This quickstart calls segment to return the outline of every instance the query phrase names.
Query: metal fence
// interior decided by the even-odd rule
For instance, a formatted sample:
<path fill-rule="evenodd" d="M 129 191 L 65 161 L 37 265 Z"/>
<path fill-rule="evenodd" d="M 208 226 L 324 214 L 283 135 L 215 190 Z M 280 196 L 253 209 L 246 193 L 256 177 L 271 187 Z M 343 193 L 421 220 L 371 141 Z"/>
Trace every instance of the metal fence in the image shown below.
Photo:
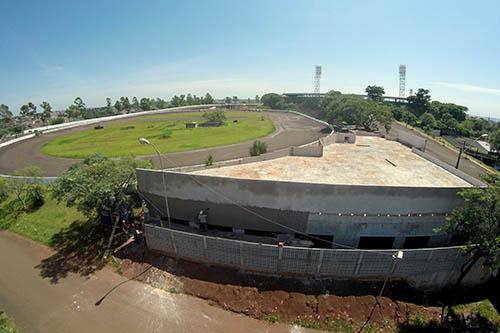
<path fill-rule="evenodd" d="M 423 289 L 436 289 L 452 283 L 457 279 L 462 264 L 465 260 L 458 247 L 405 250 L 403 259 L 395 262 L 392 256 L 395 250 L 328 249 L 308 248 L 270 245 L 208 236 L 169 229 L 147 224 L 145 228 L 145 238 L 149 249 L 192 261 L 235 268 L 245 271 L 273 275 L 364 280 L 382 280 L 390 273 L 392 278 L 405 280 L 415 287 Z M 486 281 L 491 274 L 477 263 L 463 283 L 468 284 L 476 284 Z"/>

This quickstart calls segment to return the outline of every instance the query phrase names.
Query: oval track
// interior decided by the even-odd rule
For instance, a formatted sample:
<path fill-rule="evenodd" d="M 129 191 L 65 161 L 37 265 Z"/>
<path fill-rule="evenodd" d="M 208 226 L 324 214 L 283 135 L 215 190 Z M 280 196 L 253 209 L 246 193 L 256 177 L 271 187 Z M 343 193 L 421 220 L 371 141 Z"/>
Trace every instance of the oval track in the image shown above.
<path fill-rule="evenodd" d="M 78 159 L 63 158 L 48 156 L 41 152 L 42 145 L 57 137 L 77 131 L 93 128 L 93 124 L 45 134 L 1 148 L 0 153 L 0 174 L 11 174 L 19 169 L 30 166 L 37 166 L 41 168 L 43 176 L 58 176 L 71 165 L 79 161 Z M 327 134 L 324 130 L 325 125 L 294 113 L 276 112 L 266 112 L 274 124 L 277 130 L 272 134 L 260 139 L 268 144 L 268 152 L 309 143 Z M 177 167 L 204 163 L 210 153 L 216 161 L 227 160 L 249 156 L 248 151 L 252 141 L 248 141 L 235 144 L 190 151 L 164 154 L 168 167 Z M 153 155 L 146 158 L 152 158 L 155 166 L 159 165 L 157 157 Z M 128 119 L 113 120 L 114 123 L 130 121 Z"/>

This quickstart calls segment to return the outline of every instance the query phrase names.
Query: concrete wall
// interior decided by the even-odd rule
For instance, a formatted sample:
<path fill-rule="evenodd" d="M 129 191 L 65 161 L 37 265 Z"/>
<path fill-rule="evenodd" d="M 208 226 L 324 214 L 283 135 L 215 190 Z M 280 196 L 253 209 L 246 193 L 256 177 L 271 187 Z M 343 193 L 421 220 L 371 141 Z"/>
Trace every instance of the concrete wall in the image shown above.
<path fill-rule="evenodd" d="M 360 236 L 384 236 L 397 237 L 393 247 L 400 247 L 406 236 L 431 236 L 431 245 L 445 245 L 449 238 L 444 234 L 435 233 L 434 229 L 442 224 L 447 214 L 462 201 L 456 194 L 461 188 L 439 188 L 339 185 L 302 183 L 217 177 L 166 172 L 167 192 L 172 217 L 195 222 L 197 212 L 201 209 L 210 208 L 209 223 L 234 228 L 259 230 L 283 233 L 294 233 L 286 227 L 311 234 L 333 235 L 336 242 L 346 245 L 357 247 Z M 162 215 L 166 217 L 160 171 L 137 169 L 138 190 L 160 210 Z"/>
<path fill-rule="evenodd" d="M 412 148 L 412 152 L 420 156 L 437 165 L 458 177 L 466 181 L 475 186 L 482 187 L 486 187 L 487 185 L 475 178 L 448 164 L 418 149 Z"/>
<path fill-rule="evenodd" d="M 405 280 L 415 287 L 422 289 L 438 289 L 455 282 L 459 274 L 461 265 L 465 260 L 458 247 L 409 250 L 405 250 L 403 259 L 395 263 L 392 258 L 393 251 L 348 250 L 332 249 L 312 249 L 296 247 L 268 245 L 213 237 L 172 230 L 145 224 L 145 236 L 148 248 L 152 250 L 192 261 L 230 267 L 257 273 L 287 276 L 367 280 L 383 280 L 391 270 L 393 278 Z M 486 281 L 491 274 L 480 265 L 476 264 L 465 279 L 464 284 L 476 284 Z"/>
<path fill-rule="evenodd" d="M 345 143 L 347 139 L 347 143 L 354 144 L 356 141 L 356 135 L 357 134 L 348 132 L 348 133 L 337 132 L 335 135 L 335 143 Z"/>
<path fill-rule="evenodd" d="M 315 144 L 306 145 L 298 147 L 291 147 L 290 150 L 290 155 L 293 156 L 317 157 L 319 157 L 323 156 L 323 147 L 322 143 L 318 139 L 318 142 L 313 143 Z"/>
<path fill-rule="evenodd" d="M 396 140 L 412 148 L 414 147 L 423 151 L 425 151 L 426 144 L 427 140 L 419 136 L 405 132 L 401 131 L 397 131 L 397 135 Z"/>

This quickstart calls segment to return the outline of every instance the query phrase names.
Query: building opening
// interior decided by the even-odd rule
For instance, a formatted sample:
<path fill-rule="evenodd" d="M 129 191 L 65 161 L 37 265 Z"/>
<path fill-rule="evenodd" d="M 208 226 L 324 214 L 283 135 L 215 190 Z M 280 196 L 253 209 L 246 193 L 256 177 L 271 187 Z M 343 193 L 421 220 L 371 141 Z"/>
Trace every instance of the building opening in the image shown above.
<path fill-rule="evenodd" d="M 233 232 L 233 228 L 231 227 L 215 225 L 211 224 L 207 224 L 207 229 L 210 230 L 214 230 L 224 232 Z"/>
<path fill-rule="evenodd" d="M 360 239 L 358 247 L 360 249 L 391 249 L 393 246 L 393 242 L 394 244 L 395 237 L 360 237 Z"/>
<path fill-rule="evenodd" d="M 171 223 L 172 223 L 185 226 L 189 226 L 189 222 L 190 221 L 181 219 L 173 218 L 171 217 L 170 219 Z M 168 223 L 168 218 L 162 215 L 161 220 L 165 223 L 163 224 Z"/>
<path fill-rule="evenodd" d="M 413 237 L 406 237 L 402 248 L 407 249 L 423 248 L 427 247 L 430 239 L 430 236 L 417 236 Z"/>

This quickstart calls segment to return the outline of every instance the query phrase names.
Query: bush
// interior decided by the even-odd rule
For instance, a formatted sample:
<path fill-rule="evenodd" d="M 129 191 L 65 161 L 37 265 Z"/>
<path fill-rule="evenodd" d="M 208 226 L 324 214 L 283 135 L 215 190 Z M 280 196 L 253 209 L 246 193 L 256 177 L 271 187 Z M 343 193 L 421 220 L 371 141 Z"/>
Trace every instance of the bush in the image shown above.
<path fill-rule="evenodd" d="M 212 155 L 210 154 L 209 154 L 205 162 L 206 167 L 207 166 L 211 166 L 213 164 L 214 160 Z"/>
<path fill-rule="evenodd" d="M 205 112 L 203 115 L 204 118 L 209 122 L 215 122 L 224 123 L 227 119 L 225 112 L 221 110 L 216 110 L 218 111 L 209 112 Z"/>
<path fill-rule="evenodd" d="M 258 156 L 267 152 L 267 144 L 261 141 L 255 141 L 249 151 L 251 156 Z"/>
<path fill-rule="evenodd" d="M 0 203 L 7 199 L 9 193 L 8 186 L 7 182 L 4 179 L 0 179 Z"/>
<path fill-rule="evenodd" d="M 51 125 L 61 124 L 64 123 L 64 117 L 58 117 L 54 119 L 51 119 L 49 122 L 50 126 Z"/>
<path fill-rule="evenodd" d="M 29 189 L 29 192 L 27 193 L 26 200 L 27 209 L 30 210 L 35 210 L 41 207 L 44 203 L 45 202 L 44 197 L 44 192 L 43 187 L 39 184 L 32 184 Z"/>

